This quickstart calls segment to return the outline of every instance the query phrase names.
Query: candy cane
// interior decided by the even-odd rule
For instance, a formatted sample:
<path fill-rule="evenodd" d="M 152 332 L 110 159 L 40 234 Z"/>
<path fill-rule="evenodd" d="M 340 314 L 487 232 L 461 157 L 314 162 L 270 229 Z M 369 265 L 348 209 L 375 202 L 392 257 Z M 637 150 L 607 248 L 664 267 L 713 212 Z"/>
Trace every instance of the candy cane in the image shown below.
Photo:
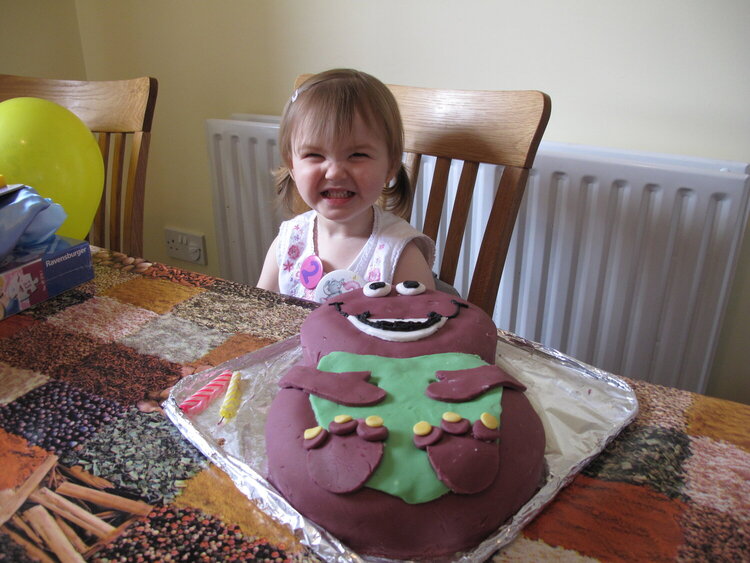
<path fill-rule="evenodd" d="M 227 371 L 219 375 L 180 404 L 179 408 L 183 410 L 186 414 L 197 414 L 203 411 L 211 401 L 215 397 L 225 389 L 229 383 L 232 376 L 231 372 Z"/>

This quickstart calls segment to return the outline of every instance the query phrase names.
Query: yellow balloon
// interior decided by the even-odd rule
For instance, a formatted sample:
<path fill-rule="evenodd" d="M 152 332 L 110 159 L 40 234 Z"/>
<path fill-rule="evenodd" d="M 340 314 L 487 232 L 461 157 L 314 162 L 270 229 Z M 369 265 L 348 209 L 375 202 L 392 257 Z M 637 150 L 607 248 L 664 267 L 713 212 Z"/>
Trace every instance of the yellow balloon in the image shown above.
<path fill-rule="evenodd" d="M 82 239 L 88 234 L 101 198 L 104 182 L 104 163 L 97 143 L 92 133 L 77 116 L 67 109 L 50 101 L 37 98 L 24 97 L 10 99 L 0 103 L 0 172 L 9 184 L 24 184 L 35 188 L 40 195 L 51 199 L 62 206 L 68 216 L 56 234 Z"/>

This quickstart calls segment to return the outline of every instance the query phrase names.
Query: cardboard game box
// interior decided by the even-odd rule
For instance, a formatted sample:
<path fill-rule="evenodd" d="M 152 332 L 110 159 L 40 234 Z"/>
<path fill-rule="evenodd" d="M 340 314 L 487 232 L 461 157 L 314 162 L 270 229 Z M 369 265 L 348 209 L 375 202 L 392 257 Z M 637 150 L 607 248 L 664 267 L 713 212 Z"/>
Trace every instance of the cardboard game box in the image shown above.
<path fill-rule="evenodd" d="M 15 251 L 0 262 L 0 319 L 8 317 L 92 279 L 94 275 L 89 242 L 56 235 L 50 242 L 27 250 Z"/>

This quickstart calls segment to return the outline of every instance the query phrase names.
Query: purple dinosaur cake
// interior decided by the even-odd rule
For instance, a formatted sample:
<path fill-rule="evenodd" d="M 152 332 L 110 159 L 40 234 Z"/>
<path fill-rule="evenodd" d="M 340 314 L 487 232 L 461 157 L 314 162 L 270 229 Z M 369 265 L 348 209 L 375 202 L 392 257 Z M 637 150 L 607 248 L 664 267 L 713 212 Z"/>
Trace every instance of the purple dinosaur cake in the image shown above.
<path fill-rule="evenodd" d="M 536 493 L 545 476 L 543 425 L 524 394 L 524 386 L 495 364 L 496 326 L 481 309 L 452 295 L 425 289 L 422 284 L 407 281 L 394 287 L 382 282 L 370 282 L 364 288 L 337 296 L 310 314 L 301 327 L 302 359 L 279 379 L 280 389 L 270 408 L 265 430 L 270 481 L 301 514 L 322 526 L 358 553 L 400 559 L 430 558 L 470 549 L 496 530 Z"/>

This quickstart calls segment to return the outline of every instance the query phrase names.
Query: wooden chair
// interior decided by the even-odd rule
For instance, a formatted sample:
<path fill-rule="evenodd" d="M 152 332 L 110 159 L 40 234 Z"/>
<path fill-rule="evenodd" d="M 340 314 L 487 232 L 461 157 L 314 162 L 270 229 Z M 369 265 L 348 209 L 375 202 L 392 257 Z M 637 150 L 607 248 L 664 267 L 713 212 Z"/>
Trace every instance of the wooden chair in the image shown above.
<path fill-rule="evenodd" d="M 156 79 L 149 77 L 112 81 L 79 81 L 26 77 L 0 74 L 0 102 L 15 97 L 35 97 L 50 100 L 72 111 L 96 134 L 105 165 L 105 183 L 103 195 L 88 238 L 92 244 L 139 257 L 143 254 L 143 224 L 146 170 L 152 122 L 157 94 L 158 84 Z"/>

